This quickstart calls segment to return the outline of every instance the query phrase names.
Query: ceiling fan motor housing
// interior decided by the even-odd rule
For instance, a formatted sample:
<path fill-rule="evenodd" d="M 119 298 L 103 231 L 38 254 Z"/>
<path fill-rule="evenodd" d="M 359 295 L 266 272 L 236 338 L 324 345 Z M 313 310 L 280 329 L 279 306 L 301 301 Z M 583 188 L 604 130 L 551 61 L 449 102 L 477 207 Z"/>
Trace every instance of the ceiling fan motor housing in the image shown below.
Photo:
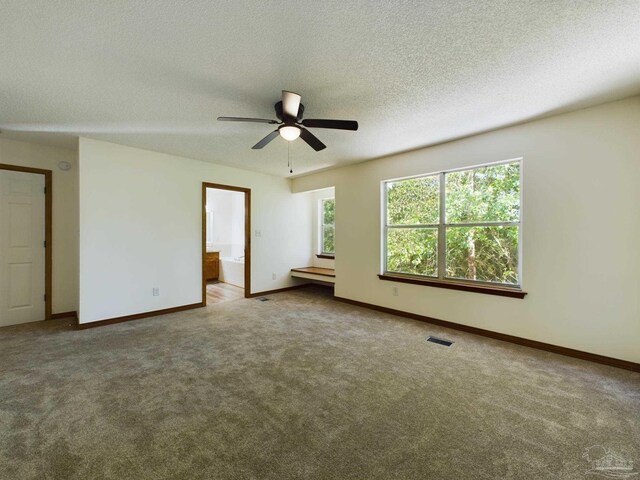
<path fill-rule="evenodd" d="M 274 105 L 276 116 L 279 120 L 285 122 L 286 124 L 286 121 L 283 114 L 283 104 L 281 100 Z M 303 117 L 304 110 L 304 106 L 305 105 L 301 104 L 299 106 L 297 118 L 294 121 L 300 123 Z"/>

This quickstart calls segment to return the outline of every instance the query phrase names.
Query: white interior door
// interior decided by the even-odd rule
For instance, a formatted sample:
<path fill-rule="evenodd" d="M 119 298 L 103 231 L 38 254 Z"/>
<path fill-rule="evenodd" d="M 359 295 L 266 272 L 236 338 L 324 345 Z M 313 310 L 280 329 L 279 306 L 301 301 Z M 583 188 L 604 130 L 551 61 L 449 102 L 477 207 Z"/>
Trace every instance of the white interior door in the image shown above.
<path fill-rule="evenodd" d="M 0 170 L 0 326 L 45 320 L 45 180 L 44 175 L 4 170 Z"/>

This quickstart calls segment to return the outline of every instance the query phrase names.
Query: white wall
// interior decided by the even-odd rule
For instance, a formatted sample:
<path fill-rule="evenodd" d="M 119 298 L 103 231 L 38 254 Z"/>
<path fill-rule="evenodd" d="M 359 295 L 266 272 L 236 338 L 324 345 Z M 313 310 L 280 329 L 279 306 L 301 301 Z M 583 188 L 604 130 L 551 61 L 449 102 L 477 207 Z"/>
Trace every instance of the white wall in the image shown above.
<path fill-rule="evenodd" d="M 208 227 L 211 233 L 211 238 L 207 242 L 207 251 L 219 251 L 221 257 L 236 257 L 244 255 L 245 231 L 244 233 L 245 215 L 244 193 L 219 189 L 208 188 L 206 196 L 207 200 L 206 207 L 208 213 L 207 217 Z"/>
<path fill-rule="evenodd" d="M 289 276 L 290 268 L 311 262 L 308 248 L 311 233 L 309 197 L 291 195 L 289 180 L 169 155 L 82 138 L 79 145 L 80 182 L 80 322 L 84 323 L 201 302 L 201 182 L 207 182 L 245 187 L 252 189 L 252 253 L 251 292 L 257 292 L 285 287 L 296 283 Z M 153 287 L 160 288 L 160 296 L 152 296 Z"/>
<path fill-rule="evenodd" d="M 437 146 L 294 179 L 293 191 L 300 192 L 336 185 L 336 250 L 336 295 L 342 297 L 630 361 L 640 361 L 640 145 L 640 96 L 516 126 Z M 379 280 L 381 239 L 381 211 L 380 184 L 382 180 L 508 159 L 523 156 L 523 287 L 529 294 L 522 300 Z M 392 286 L 399 287 L 400 296 L 392 297 Z"/>
<path fill-rule="evenodd" d="M 21 166 L 52 170 L 52 187 L 53 191 L 52 220 L 53 249 L 52 254 L 52 310 L 54 314 L 68 312 L 77 310 L 78 288 L 78 184 L 77 151 L 0 138 L 0 163 Z M 58 163 L 62 161 L 70 162 L 72 168 L 68 171 L 63 171 L 58 168 Z"/>
<path fill-rule="evenodd" d="M 321 200 L 335 197 L 335 188 L 329 188 L 318 190 L 311 193 L 312 197 L 312 238 L 313 260 L 312 265 L 314 266 L 326 268 L 335 268 L 335 260 L 331 259 L 327 259 L 317 258 L 317 254 L 320 253 L 322 247 L 321 242 L 322 242 L 320 224 L 322 219 L 321 204 Z M 338 207 L 336 204 L 336 210 Z"/>

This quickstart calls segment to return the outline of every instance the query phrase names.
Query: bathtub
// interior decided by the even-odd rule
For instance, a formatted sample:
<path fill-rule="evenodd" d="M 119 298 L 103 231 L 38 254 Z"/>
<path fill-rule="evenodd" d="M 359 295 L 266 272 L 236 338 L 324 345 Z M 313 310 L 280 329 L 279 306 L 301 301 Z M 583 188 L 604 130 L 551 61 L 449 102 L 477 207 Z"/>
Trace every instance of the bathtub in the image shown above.
<path fill-rule="evenodd" d="M 219 281 L 231 284 L 239 287 L 244 288 L 244 271 L 245 267 L 244 258 L 224 257 L 220 257 L 220 264 Z"/>

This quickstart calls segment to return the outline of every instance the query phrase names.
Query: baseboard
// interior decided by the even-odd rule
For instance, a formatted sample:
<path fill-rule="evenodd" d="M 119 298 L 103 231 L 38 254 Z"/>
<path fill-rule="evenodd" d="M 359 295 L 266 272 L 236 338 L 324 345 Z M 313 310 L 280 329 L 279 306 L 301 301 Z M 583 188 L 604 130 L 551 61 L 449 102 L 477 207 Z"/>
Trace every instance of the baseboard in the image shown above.
<path fill-rule="evenodd" d="M 395 315 L 425 322 L 439 326 L 512 343 L 528 347 L 602 364 L 636 372 L 640 372 L 640 364 L 628 361 L 591 353 L 560 346 L 505 334 L 470 326 L 394 309 L 375 305 L 340 297 L 333 297 L 336 301 Z"/>
<path fill-rule="evenodd" d="M 203 303 L 199 302 L 192 304 L 186 305 L 159 310 L 113 318 L 92 322 L 80 324 L 77 324 L 76 328 L 81 330 L 130 321 L 135 320 L 157 316 L 189 310 L 204 307 Z"/>
<path fill-rule="evenodd" d="M 311 283 L 302 284 L 271 290 L 259 292 L 251 293 L 246 298 L 253 298 L 272 294 L 284 292 L 309 287 Z"/>
<path fill-rule="evenodd" d="M 78 315 L 76 311 L 70 311 L 68 312 L 56 313 L 51 315 L 51 319 L 56 319 L 73 318 L 77 320 Z"/>

